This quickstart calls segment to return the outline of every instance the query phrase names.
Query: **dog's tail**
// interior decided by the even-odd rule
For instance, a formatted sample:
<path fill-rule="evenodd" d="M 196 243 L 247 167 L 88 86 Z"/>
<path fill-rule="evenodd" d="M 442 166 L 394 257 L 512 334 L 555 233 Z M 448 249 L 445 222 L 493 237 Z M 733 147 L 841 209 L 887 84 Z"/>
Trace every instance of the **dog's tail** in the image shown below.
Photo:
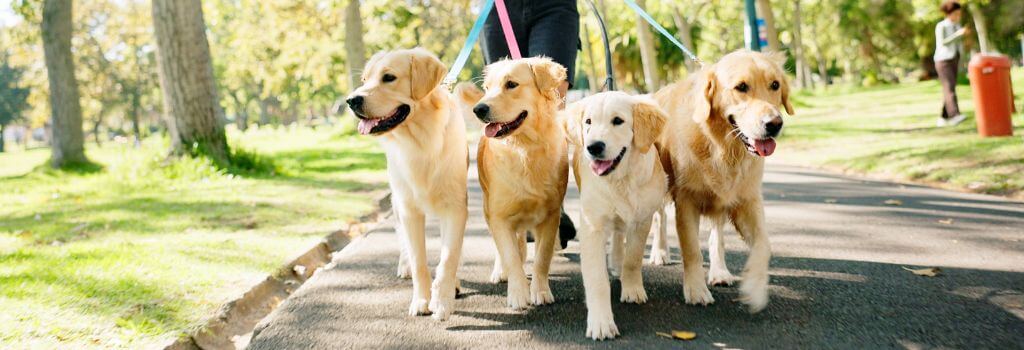
<path fill-rule="evenodd" d="M 479 101 L 483 97 L 484 93 L 481 89 L 471 82 L 462 82 L 457 84 L 454 91 L 456 102 L 460 112 L 465 120 L 474 122 L 479 124 L 480 122 L 474 115 L 472 111 L 473 108 Z"/>

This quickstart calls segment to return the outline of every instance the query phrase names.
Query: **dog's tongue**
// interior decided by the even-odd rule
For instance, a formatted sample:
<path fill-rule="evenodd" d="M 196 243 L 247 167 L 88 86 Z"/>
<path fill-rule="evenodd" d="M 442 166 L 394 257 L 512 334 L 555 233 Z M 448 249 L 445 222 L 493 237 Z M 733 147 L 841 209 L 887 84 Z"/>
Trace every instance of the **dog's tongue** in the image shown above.
<path fill-rule="evenodd" d="M 485 135 L 488 137 L 495 137 L 503 127 L 503 124 L 499 123 L 488 123 L 485 127 Z"/>
<path fill-rule="evenodd" d="M 754 147 L 759 155 L 763 157 L 770 156 L 774 151 L 776 147 L 776 143 L 774 139 L 758 139 L 754 141 Z"/>
<path fill-rule="evenodd" d="M 592 160 L 591 165 L 592 171 L 599 176 L 603 175 L 609 171 L 614 164 L 614 160 Z"/>
<path fill-rule="evenodd" d="M 369 135 L 374 127 L 380 122 L 380 119 L 361 119 L 358 124 L 358 133 L 365 135 Z"/>

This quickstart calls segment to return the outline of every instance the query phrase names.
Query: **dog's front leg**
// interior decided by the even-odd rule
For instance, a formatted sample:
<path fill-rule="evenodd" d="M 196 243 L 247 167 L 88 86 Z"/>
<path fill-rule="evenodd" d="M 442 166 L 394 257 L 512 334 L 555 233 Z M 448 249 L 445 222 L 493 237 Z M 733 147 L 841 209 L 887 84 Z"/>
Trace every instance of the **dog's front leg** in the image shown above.
<path fill-rule="evenodd" d="M 768 302 L 768 285 L 769 281 L 768 270 L 771 254 L 770 244 L 767 235 L 764 231 L 764 215 L 761 197 L 759 197 L 743 201 L 741 205 L 732 210 L 732 219 L 736 228 L 750 248 L 749 256 L 746 263 L 742 281 L 740 287 L 741 301 L 748 305 L 751 312 L 755 313 L 764 309 Z"/>
<path fill-rule="evenodd" d="M 529 282 L 523 268 L 525 257 L 520 256 L 515 231 L 505 222 L 494 222 L 498 220 L 489 220 L 494 223 L 490 228 L 493 239 L 497 248 L 499 257 L 502 261 L 503 269 L 506 272 L 508 284 L 507 291 L 507 305 L 514 310 L 521 310 L 527 308 L 529 304 Z"/>
<path fill-rule="evenodd" d="M 641 304 L 647 302 L 647 295 L 643 286 L 641 269 L 643 262 L 643 255 L 653 218 L 649 217 L 637 224 L 627 225 L 626 237 L 624 245 L 624 255 L 622 265 L 622 274 L 620 278 L 622 288 L 622 292 L 620 298 L 620 302 Z"/>
<path fill-rule="evenodd" d="M 560 221 L 560 211 L 556 211 L 540 224 L 535 231 L 536 236 L 533 278 L 531 284 L 531 301 L 533 305 L 543 305 L 553 303 L 555 300 L 549 285 L 549 277 L 550 265 L 553 257 L 555 241 L 558 237 L 558 228 Z M 523 257 L 525 261 L 525 253 Z"/>
<path fill-rule="evenodd" d="M 424 212 L 410 203 L 404 203 L 400 204 L 398 210 L 399 220 L 406 235 L 405 241 L 407 246 L 412 273 L 413 289 L 413 297 L 409 307 L 408 315 L 424 315 L 429 313 L 430 288 L 431 280 L 426 260 L 426 253 L 424 229 L 425 221 Z"/>
<path fill-rule="evenodd" d="M 397 266 L 397 271 L 396 273 L 399 278 L 408 279 L 412 277 L 409 260 L 409 248 L 407 236 L 400 218 L 399 219 L 399 227 L 396 228 L 398 235 L 400 246 L 400 253 Z"/>
<path fill-rule="evenodd" d="M 658 220 L 658 232 L 654 235 L 651 252 L 649 257 L 648 264 L 659 266 L 667 265 L 670 261 L 670 257 L 668 249 L 667 239 L 668 219 L 664 205 L 657 210 Z"/>
<path fill-rule="evenodd" d="M 467 216 L 467 207 L 463 206 L 442 217 L 441 227 L 443 244 L 440 258 L 431 292 L 432 298 L 430 304 L 433 319 L 444 320 L 453 312 L 458 281 L 457 272 L 459 266 Z"/>
<path fill-rule="evenodd" d="M 699 244 L 699 231 L 700 216 L 698 208 L 691 202 L 676 200 L 676 222 L 678 239 L 682 254 L 684 271 L 684 298 L 687 303 L 704 305 L 711 304 L 714 300 L 704 280 L 705 272 L 703 266 L 703 259 Z"/>
<path fill-rule="evenodd" d="M 708 275 L 708 284 L 712 286 L 721 285 L 731 285 L 738 279 L 731 274 L 726 265 L 725 256 L 724 240 L 722 236 L 724 221 L 721 217 L 716 216 L 707 218 L 712 225 L 708 240 L 708 244 L 710 265 Z"/>
<path fill-rule="evenodd" d="M 606 259 L 606 242 L 608 238 L 607 227 L 612 223 L 605 221 L 589 225 L 584 217 L 584 228 L 580 238 L 581 263 L 580 263 L 585 290 L 586 305 L 588 310 L 586 336 L 596 340 L 615 338 L 619 333 L 615 323 L 611 305 L 610 284 L 608 278 Z"/>

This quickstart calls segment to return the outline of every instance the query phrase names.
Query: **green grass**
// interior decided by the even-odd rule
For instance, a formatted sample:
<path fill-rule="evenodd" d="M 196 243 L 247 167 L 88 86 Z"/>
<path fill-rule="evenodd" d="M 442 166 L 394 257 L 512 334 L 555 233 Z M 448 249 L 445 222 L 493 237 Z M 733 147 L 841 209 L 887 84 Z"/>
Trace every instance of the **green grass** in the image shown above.
<path fill-rule="evenodd" d="M 937 80 L 864 89 L 832 89 L 828 91 L 802 92 L 795 96 L 797 114 L 787 119 L 777 158 L 783 162 L 815 166 L 899 180 L 925 183 L 954 189 L 1003 195 L 1020 198 L 1024 197 L 1024 119 L 1019 112 L 1013 117 L 1014 137 L 980 138 L 977 134 L 970 86 L 958 86 L 957 92 L 961 109 L 969 118 L 957 127 L 935 128 L 935 121 L 941 109 L 941 92 Z M 1018 69 L 1013 72 L 1017 109 L 1022 109 L 1020 96 L 1024 89 L 1024 71 Z"/>
<path fill-rule="evenodd" d="M 147 139 L 141 149 L 113 142 L 101 148 L 89 147 L 86 154 L 101 167 L 79 171 L 54 171 L 45 166 L 49 151 L 33 150 L 0 154 L 0 344 L 5 348 L 147 348 L 164 344 L 209 317 L 222 304 L 246 290 L 276 268 L 346 222 L 372 209 L 372 198 L 386 188 L 384 155 L 374 141 L 341 128 L 283 128 L 229 134 L 239 167 L 227 171 L 216 168 L 209 161 L 187 158 L 168 163 L 163 157 L 167 140 Z"/>

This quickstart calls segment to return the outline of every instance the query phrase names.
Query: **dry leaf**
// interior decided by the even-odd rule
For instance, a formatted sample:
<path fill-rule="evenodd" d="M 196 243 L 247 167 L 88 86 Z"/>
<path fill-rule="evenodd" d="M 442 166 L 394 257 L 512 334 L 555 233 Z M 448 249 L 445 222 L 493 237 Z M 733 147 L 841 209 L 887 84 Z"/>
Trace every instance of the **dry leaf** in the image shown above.
<path fill-rule="evenodd" d="M 884 202 L 885 205 L 897 206 L 901 206 L 903 203 L 902 201 L 895 199 L 889 199 Z"/>
<path fill-rule="evenodd" d="M 830 204 L 834 204 L 838 202 L 838 200 L 834 198 L 826 198 L 824 201 L 824 203 Z"/>
<path fill-rule="evenodd" d="M 674 337 L 670 334 L 662 332 L 656 332 L 656 335 L 667 338 L 672 339 L 674 339 Z"/>
<path fill-rule="evenodd" d="M 933 277 L 937 276 L 941 271 L 941 269 L 935 267 L 920 269 L 913 269 L 905 267 L 902 267 L 903 269 L 911 272 L 916 275 L 920 276 Z"/>
<path fill-rule="evenodd" d="M 939 223 L 947 225 L 951 225 L 953 223 L 953 219 L 951 218 L 947 218 L 949 219 L 938 220 Z"/>
<path fill-rule="evenodd" d="M 686 340 L 691 340 L 696 338 L 697 334 L 693 332 L 685 331 L 681 331 L 673 330 L 672 332 L 672 336 L 677 339 Z"/>

